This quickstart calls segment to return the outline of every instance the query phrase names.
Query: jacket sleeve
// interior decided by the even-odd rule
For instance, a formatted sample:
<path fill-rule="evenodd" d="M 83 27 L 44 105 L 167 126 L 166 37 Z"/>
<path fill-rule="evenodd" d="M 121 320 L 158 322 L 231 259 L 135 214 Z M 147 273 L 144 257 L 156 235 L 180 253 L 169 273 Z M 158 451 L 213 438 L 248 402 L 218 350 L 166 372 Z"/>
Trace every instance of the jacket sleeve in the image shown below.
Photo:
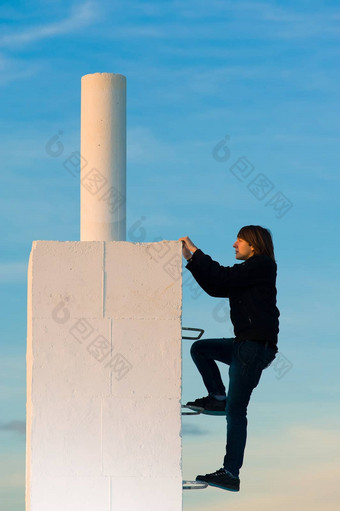
<path fill-rule="evenodd" d="M 242 263 L 231 266 L 222 266 L 208 255 L 204 253 L 198 248 L 193 255 L 191 260 L 186 266 L 202 289 L 211 296 L 216 297 L 229 297 L 230 290 L 236 287 L 247 287 L 253 284 L 257 284 L 268 280 L 268 265 L 266 260 L 263 256 L 257 255 L 251 257 Z"/>

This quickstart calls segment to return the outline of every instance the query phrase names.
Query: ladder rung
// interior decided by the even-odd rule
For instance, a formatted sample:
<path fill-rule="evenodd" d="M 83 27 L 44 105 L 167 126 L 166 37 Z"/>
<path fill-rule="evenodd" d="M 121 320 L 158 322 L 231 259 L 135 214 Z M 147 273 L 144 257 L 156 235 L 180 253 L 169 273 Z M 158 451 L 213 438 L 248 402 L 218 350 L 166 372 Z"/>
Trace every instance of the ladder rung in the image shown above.
<path fill-rule="evenodd" d="M 182 411 L 182 415 L 197 415 L 202 413 L 201 411 L 197 411 L 190 408 L 185 405 L 182 405 L 182 409 L 186 408 L 187 409 L 191 411 L 185 412 Z"/>
<path fill-rule="evenodd" d="M 198 481 L 192 481 L 184 480 L 182 486 L 184 490 L 201 489 L 205 489 L 208 485 L 209 484 L 204 482 Z"/>
<path fill-rule="evenodd" d="M 182 327 L 182 330 L 192 331 L 196 331 L 201 332 L 197 335 L 199 336 L 194 337 L 182 336 L 182 339 L 196 340 L 200 339 L 204 332 L 204 330 L 199 328 L 196 328 Z"/>

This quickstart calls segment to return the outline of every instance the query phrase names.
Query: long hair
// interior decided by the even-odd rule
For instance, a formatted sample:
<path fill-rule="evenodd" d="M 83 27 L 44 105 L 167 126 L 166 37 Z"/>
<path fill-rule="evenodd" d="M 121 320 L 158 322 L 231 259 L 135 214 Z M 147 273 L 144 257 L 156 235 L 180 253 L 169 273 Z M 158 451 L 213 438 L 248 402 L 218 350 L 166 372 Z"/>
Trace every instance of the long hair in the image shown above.
<path fill-rule="evenodd" d="M 272 237 L 270 230 L 257 225 L 249 225 L 247 226 L 243 226 L 238 233 L 237 237 L 241 238 L 248 242 L 254 249 L 254 254 L 263 254 L 269 256 L 275 263 L 274 249 Z"/>

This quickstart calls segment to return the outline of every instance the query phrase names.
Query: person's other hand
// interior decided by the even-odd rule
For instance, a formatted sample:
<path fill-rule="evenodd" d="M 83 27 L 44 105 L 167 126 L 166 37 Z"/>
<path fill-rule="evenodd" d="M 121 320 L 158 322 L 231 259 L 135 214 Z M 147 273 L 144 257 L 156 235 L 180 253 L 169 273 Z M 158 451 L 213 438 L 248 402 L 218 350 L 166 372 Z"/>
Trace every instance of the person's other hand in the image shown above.
<path fill-rule="evenodd" d="M 192 255 L 197 249 L 198 247 L 195 246 L 188 236 L 184 237 L 179 238 L 179 241 L 182 241 L 182 249 L 183 257 L 186 259 L 190 259 Z"/>

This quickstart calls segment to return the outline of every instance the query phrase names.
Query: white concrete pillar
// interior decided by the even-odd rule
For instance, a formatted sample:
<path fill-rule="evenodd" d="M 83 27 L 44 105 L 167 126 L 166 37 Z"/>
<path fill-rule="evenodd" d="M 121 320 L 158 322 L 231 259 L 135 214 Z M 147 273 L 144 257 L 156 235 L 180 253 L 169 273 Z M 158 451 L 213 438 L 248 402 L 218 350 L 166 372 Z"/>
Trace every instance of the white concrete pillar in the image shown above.
<path fill-rule="evenodd" d="M 81 220 L 80 233 L 80 241 L 124 241 L 126 237 L 126 79 L 124 75 L 109 73 L 96 73 L 83 76 L 81 82 L 81 162 L 80 213 Z"/>
<path fill-rule="evenodd" d="M 182 511 L 181 422 L 181 318 L 182 296 L 182 249 L 179 241 L 165 241 L 149 243 L 33 241 L 28 270 L 27 383 L 26 511 Z"/>

